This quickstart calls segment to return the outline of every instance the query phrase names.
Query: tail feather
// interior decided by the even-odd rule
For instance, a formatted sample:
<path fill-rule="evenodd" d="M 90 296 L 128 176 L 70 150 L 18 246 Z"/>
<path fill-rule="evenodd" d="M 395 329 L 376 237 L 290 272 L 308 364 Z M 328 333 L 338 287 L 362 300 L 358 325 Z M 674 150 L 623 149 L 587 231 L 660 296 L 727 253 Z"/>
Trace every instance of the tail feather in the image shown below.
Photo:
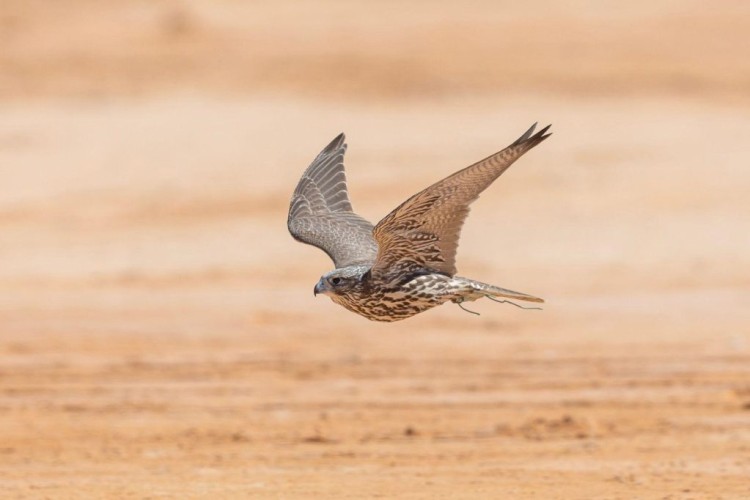
<path fill-rule="evenodd" d="M 459 280 L 466 286 L 466 290 L 463 295 L 463 300 L 467 301 L 476 300 L 488 296 L 505 298 L 540 303 L 544 303 L 544 299 L 520 292 L 513 291 L 492 285 L 469 279 L 456 276 L 454 279 Z"/>
<path fill-rule="evenodd" d="M 544 299 L 520 292 L 505 289 L 491 285 L 487 285 L 487 287 L 484 291 L 489 295 L 499 297 L 508 298 L 527 301 L 529 302 L 544 303 Z"/>

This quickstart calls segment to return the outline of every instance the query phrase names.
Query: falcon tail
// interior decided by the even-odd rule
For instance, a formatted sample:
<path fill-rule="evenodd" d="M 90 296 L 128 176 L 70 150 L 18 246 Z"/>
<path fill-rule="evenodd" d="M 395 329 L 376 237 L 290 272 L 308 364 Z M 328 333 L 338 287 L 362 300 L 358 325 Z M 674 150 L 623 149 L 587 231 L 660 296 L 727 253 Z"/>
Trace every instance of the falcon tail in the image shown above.
<path fill-rule="evenodd" d="M 484 297 L 491 298 L 495 297 L 500 298 L 520 300 L 539 303 L 544 303 L 543 299 L 531 295 L 502 288 L 466 278 L 456 276 L 452 279 L 460 281 L 466 288 L 462 295 L 464 301 L 473 301 Z"/>

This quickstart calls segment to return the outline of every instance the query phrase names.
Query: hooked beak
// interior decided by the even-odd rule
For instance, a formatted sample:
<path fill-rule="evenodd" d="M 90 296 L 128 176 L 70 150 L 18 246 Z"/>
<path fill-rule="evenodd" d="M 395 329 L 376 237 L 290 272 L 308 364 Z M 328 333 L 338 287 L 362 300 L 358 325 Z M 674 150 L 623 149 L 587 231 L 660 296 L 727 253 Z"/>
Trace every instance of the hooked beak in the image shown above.
<path fill-rule="evenodd" d="M 325 293 L 327 290 L 326 286 L 322 279 L 315 285 L 314 290 L 314 296 L 315 296 L 320 293 Z"/>

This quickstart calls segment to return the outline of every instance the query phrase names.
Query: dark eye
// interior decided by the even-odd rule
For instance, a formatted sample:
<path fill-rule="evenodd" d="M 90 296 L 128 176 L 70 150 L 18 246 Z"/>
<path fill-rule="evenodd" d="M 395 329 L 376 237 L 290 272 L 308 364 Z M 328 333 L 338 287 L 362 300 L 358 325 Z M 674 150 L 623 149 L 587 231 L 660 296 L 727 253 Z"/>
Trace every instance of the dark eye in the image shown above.
<path fill-rule="evenodd" d="M 334 285 L 339 285 L 341 282 L 342 281 L 341 278 L 337 277 L 335 277 L 331 279 L 331 283 Z"/>

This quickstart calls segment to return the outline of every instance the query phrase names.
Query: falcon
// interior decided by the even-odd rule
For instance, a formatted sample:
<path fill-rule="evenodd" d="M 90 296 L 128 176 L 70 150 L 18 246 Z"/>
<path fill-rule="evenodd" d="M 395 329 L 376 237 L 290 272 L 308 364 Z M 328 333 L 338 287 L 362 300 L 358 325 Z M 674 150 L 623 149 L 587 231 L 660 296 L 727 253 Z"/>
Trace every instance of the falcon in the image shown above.
<path fill-rule="evenodd" d="M 549 137 L 549 125 L 535 133 L 535 123 L 520 138 L 504 149 L 447 177 L 409 198 L 386 216 L 375 226 L 354 212 L 348 195 L 343 157 L 347 148 L 343 132 L 320 152 L 303 174 L 292 196 L 288 216 L 288 229 L 295 240 L 321 248 L 333 261 L 335 269 L 323 275 L 314 287 L 314 294 L 326 294 L 336 303 L 370 320 L 388 322 L 402 320 L 449 301 L 458 304 L 486 297 L 495 301 L 512 303 L 508 299 L 542 303 L 543 299 L 456 275 L 455 259 L 461 230 L 469 211 L 469 205 L 496 179 L 522 155 Z"/>

